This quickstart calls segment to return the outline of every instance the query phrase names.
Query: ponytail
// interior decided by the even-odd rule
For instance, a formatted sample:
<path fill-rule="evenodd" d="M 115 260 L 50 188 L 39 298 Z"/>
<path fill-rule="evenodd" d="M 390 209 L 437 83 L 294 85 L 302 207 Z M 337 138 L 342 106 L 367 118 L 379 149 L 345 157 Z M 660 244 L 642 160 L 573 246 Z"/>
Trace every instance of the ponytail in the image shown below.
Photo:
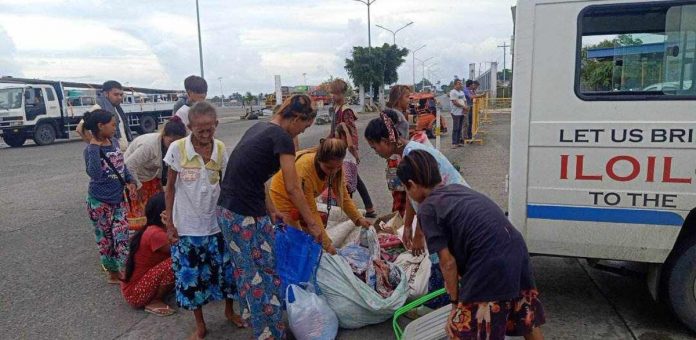
<path fill-rule="evenodd" d="M 107 124 L 112 120 L 114 115 L 110 112 L 102 109 L 97 109 L 89 112 L 86 112 L 83 116 L 83 122 L 84 120 L 83 128 L 91 132 L 94 137 L 99 137 L 99 124 Z"/>

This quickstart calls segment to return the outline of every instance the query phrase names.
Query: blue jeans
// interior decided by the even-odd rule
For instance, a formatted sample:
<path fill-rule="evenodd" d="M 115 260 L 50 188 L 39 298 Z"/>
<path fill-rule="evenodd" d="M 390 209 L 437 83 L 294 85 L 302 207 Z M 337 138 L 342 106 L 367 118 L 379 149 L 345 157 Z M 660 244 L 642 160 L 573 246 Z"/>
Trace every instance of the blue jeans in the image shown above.
<path fill-rule="evenodd" d="M 452 115 L 453 122 L 452 135 L 452 143 L 453 145 L 462 143 L 461 142 L 462 136 L 462 128 L 463 130 L 465 116 L 463 115 Z"/>

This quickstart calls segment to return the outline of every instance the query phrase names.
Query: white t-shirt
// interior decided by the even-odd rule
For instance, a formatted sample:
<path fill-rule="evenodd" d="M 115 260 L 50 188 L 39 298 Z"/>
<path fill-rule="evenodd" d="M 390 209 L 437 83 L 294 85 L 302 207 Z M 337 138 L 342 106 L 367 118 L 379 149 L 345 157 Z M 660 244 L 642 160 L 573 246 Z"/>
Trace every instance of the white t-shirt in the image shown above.
<path fill-rule="evenodd" d="M 215 139 L 211 159 L 207 164 L 203 164 L 203 158 L 195 151 L 191 141 L 191 134 L 189 136 L 171 143 L 164 160 L 171 168 L 178 173 L 175 185 L 175 196 L 172 216 L 172 220 L 180 236 L 206 236 L 215 234 L 221 231 L 216 218 L 216 208 L 220 190 L 220 182 L 223 177 L 228 159 L 223 142 Z"/>
<path fill-rule="evenodd" d="M 456 89 L 452 89 L 449 94 L 450 103 L 451 107 L 451 114 L 456 116 L 460 116 L 463 115 L 463 109 L 464 108 L 455 106 L 452 102 L 456 102 L 462 105 L 466 106 L 466 100 L 465 93 L 462 91 L 457 91 Z"/>
<path fill-rule="evenodd" d="M 189 114 L 190 106 L 186 105 L 183 105 L 182 107 L 178 109 L 175 115 L 179 117 L 183 123 L 187 130 L 188 130 L 189 120 Z"/>

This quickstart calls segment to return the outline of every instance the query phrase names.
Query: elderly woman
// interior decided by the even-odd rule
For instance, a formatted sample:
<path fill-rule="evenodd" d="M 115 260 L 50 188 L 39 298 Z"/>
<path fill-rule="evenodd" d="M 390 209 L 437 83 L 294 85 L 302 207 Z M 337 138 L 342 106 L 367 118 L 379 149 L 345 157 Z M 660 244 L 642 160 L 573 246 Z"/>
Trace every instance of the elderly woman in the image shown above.
<path fill-rule="evenodd" d="M 186 128 L 178 117 L 173 117 L 170 121 L 166 123 L 161 132 L 142 135 L 131 142 L 124 155 L 126 164 L 130 171 L 132 171 L 138 187 L 138 198 L 137 202 L 133 202 L 129 216 L 129 225 L 131 229 L 139 229 L 145 226 L 145 221 L 143 209 L 150 198 L 159 193 L 166 184 L 167 180 L 167 164 L 163 161 L 163 157 L 171 143 L 186 136 Z"/>

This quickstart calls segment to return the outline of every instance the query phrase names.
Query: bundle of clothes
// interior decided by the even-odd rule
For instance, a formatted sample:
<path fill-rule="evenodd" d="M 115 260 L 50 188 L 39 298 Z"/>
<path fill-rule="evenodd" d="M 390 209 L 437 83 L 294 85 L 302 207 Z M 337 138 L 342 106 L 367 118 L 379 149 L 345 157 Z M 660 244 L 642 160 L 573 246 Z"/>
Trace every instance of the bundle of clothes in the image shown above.
<path fill-rule="evenodd" d="M 369 249 L 359 244 L 352 244 L 338 250 L 338 254 L 344 257 L 350 265 L 353 272 L 360 280 L 364 282 L 384 298 L 390 297 L 395 288 L 401 281 L 401 272 L 391 263 L 379 258 L 375 259 L 371 254 Z"/>

